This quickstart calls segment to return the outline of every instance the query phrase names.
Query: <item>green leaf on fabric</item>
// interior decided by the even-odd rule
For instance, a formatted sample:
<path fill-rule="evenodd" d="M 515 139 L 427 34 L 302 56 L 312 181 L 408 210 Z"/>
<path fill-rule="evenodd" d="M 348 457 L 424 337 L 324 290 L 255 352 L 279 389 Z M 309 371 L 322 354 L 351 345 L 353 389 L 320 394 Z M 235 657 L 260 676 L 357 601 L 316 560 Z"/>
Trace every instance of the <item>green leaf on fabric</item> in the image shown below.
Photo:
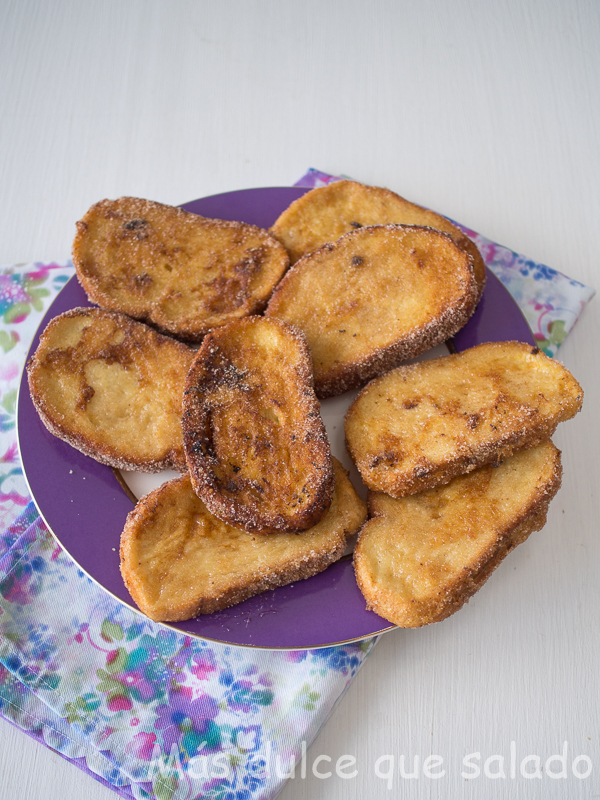
<path fill-rule="evenodd" d="M 29 293 L 31 300 L 31 304 L 36 311 L 43 311 L 44 305 L 42 298 L 47 296 L 51 293 L 47 289 L 41 288 L 36 288 L 34 289 L 30 289 Z"/>
<path fill-rule="evenodd" d="M 119 641 L 125 637 L 121 626 L 105 618 L 101 626 L 101 635 L 104 640 L 108 642 Z"/>
<path fill-rule="evenodd" d="M 15 414 L 15 410 L 17 394 L 17 389 L 11 389 L 3 395 L 0 402 L 3 408 L 10 414 Z"/>
<path fill-rule="evenodd" d="M 298 692 L 294 700 L 294 705 L 308 711 L 313 711 L 316 707 L 316 703 L 320 696 L 318 692 L 311 691 L 310 684 L 305 683 Z"/>
<path fill-rule="evenodd" d="M 27 316 L 30 312 L 30 306 L 28 303 L 24 303 L 16 303 L 7 310 L 4 315 L 4 321 L 7 323 L 12 323 L 16 319 Z"/>
<path fill-rule="evenodd" d="M 4 330 L 0 330 L 0 346 L 5 354 L 6 353 L 13 349 L 19 341 L 19 337 L 14 330 L 9 333 Z"/>
<path fill-rule="evenodd" d="M 567 331 L 565 329 L 565 320 L 556 320 L 551 322 L 548 327 L 550 335 L 550 342 L 559 347 L 564 341 L 567 335 Z"/>
<path fill-rule="evenodd" d="M 107 672 L 111 674 L 122 672 L 124 670 L 128 657 L 127 651 L 121 647 L 111 654 L 110 662 L 107 658 L 106 668 Z"/>
<path fill-rule="evenodd" d="M 99 691 L 103 693 L 116 692 L 123 692 L 123 685 L 111 677 L 109 673 L 102 669 L 98 669 L 96 672 L 98 678 L 100 678 L 100 682 L 96 688 Z"/>
<path fill-rule="evenodd" d="M 32 287 L 36 287 L 41 285 L 46 281 L 46 277 L 32 277 L 30 272 L 25 279 L 24 285 L 29 292 Z"/>
<path fill-rule="evenodd" d="M 75 722 L 84 723 L 86 722 L 85 718 L 81 715 L 77 707 L 76 703 L 69 702 L 65 704 L 64 709 L 67 722 L 71 724 Z"/>
<path fill-rule="evenodd" d="M 84 712 L 88 712 L 96 710 L 101 704 L 100 700 L 92 693 L 89 692 L 82 696 L 78 696 L 75 700 L 75 706 L 80 709 Z"/>
<path fill-rule="evenodd" d="M 178 782 L 176 776 L 169 776 L 159 775 L 154 778 L 152 786 L 154 795 L 158 800 L 171 800 L 171 799 L 177 790 L 178 786 Z"/>

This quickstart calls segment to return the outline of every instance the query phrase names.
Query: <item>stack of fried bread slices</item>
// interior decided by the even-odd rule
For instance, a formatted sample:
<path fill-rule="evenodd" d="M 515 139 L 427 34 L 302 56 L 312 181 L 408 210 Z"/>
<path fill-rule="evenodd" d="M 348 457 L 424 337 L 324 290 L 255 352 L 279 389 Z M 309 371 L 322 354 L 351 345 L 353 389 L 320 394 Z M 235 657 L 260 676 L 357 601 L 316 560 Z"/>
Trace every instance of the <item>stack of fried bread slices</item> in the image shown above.
<path fill-rule="evenodd" d="M 476 246 L 450 221 L 385 189 L 344 180 L 306 193 L 282 213 L 269 232 L 250 225 L 208 219 L 151 201 L 128 198 L 96 203 L 78 224 L 72 255 L 79 281 L 98 308 L 76 309 L 51 320 L 27 369 L 34 405 L 49 431 L 112 468 L 154 472 L 171 467 L 185 474 L 142 497 L 128 517 L 121 539 L 121 573 L 134 602 L 153 620 L 176 621 L 225 608 L 260 592 L 314 575 L 342 556 L 350 538 L 360 530 L 354 569 L 368 606 L 397 625 L 414 626 L 440 620 L 461 606 L 512 548 L 544 523 L 547 506 L 560 484 L 560 454 L 548 440 L 558 423 L 574 415 L 581 405 L 582 390 L 565 369 L 530 346 L 517 343 L 484 345 L 459 355 L 407 367 L 399 366 L 452 337 L 472 316 L 485 286 L 485 267 Z M 318 400 L 365 386 L 345 418 L 348 450 L 369 490 L 368 511 L 330 447 Z"/>
<path fill-rule="evenodd" d="M 441 620 L 456 611 L 479 588 L 509 551 L 545 524 L 548 504 L 561 485 L 560 453 L 549 439 L 559 423 L 574 416 L 581 408 L 583 390 L 566 369 L 534 347 L 516 342 L 481 344 L 464 352 L 399 368 L 371 382 L 359 395 L 346 414 L 345 427 L 348 447 L 369 490 L 368 501 L 370 519 L 362 529 L 354 555 L 357 580 L 370 608 L 399 626 L 414 627 Z"/>

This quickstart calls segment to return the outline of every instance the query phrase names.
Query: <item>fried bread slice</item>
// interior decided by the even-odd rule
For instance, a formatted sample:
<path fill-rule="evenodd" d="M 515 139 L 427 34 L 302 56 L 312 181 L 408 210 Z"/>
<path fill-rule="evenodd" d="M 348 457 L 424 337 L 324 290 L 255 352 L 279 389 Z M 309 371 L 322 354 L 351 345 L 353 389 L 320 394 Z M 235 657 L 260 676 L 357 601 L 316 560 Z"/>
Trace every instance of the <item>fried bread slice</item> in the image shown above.
<path fill-rule="evenodd" d="M 427 226 L 446 232 L 473 258 L 475 276 L 477 281 L 479 299 L 485 285 L 486 275 L 484 262 L 476 245 L 456 226 L 443 216 L 406 200 L 388 189 L 365 185 L 354 181 L 344 180 L 314 189 L 296 200 L 281 214 L 271 229 L 271 233 L 286 247 L 292 264 L 307 254 L 330 242 L 334 242 L 345 233 L 361 227 L 394 223 Z"/>
<path fill-rule="evenodd" d="M 126 586 L 139 608 L 152 619 L 166 621 L 184 620 L 231 606 L 259 593 L 309 577 L 323 570 L 343 555 L 347 538 L 356 532 L 366 519 L 366 506 L 356 493 L 342 466 L 334 458 L 335 486 L 330 509 L 315 526 L 301 534 L 279 533 L 269 536 L 259 536 L 233 527 L 213 516 L 194 492 L 188 475 L 173 480 L 142 498 L 128 517 L 121 539 L 121 570 Z"/>
<path fill-rule="evenodd" d="M 329 444 L 313 388 L 310 355 L 305 338 L 300 331 L 280 321 L 261 317 L 248 317 L 212 332 L 205 339 L 192 365 L 185 386 L 183 423 L 184 445 L 194 490 L 214 515 L 231 524 L 250 532 L 301 531 L 310 528 L 323 516 L 330 504 L 333 490 L 333 473 Z"/>
<path fill-rule="evenodd" d="M 168 468 L 186 470 L 181 423 L 183 385 L 195 352 L 191 348 L 123 315 L 95 308 L 75 308 L 53 319 L 42 334 L 39 345 L 27 366 L 30 391 L 33 402 L 45 426 L 55 435 L 100 462 L 118 468 L 155 472 Z"/>
<path fill-rule="evenodd" d="M 517 453 L 495 468 L 488 465 L 469 474 L 455 478 L 448 484 L 413 496 L 395 499 L 381 493 L 369 493 L 368 503 L 370 518 L 361 530 L 354 554 L 354 564 L 357 581 L 370 609 L 400 627 L 417 627 L 442 620 L 457 611 L 483 584 L 508 553 L 545 524 L 548 505 L 560 487 L 561 477 L 560 453 L 549 440 L 533 448 Z"/>
<path fill-rule="evenodd" d="M 73 259 L 79 280 L 91 300 L 104 308 L 124 313 L 153 325 L 161 331 L 189 341 L 200 341 L 207 331 L 235 319 L 262 311 L 274 287 L 287 269 L 289 260 L 284 248 L 263 229 L 243 223 L 209 219 L 173 207 L 142 199 L 125 197 L 115 200 L 104 200 L 91 207 L 77 226 L 73 247 Z"/>
<path fill-rule="evenodd" d="M 520 450 L 533 446 L 550 437 L 559 423 L 574 416 L 581 409 L 583 390 L 567 369 L 531 345 L 516 342 L 485 343 L 453 355 L 401 367 L 371 382 L 358 396 L 347 412 L 345 426 L 347 446 L 365 483 L 371 489 L 397 497 L 418 492 L 448 482 L 454 477 L 488 463 L 497 462 Z"/>
<path fill-rule="evenodd" d="M 313 357 L 316 393 L 320 397 L 336 395 L 357 386 L 438 344 L 454 334 L 466 323 L 476 307 L 477 288 L 472 269 L 472 259 L 446 233 L 418 226 L 387 225 L 361 228 L 344 235 L 334 245 L 326 245 L 304 257 L 290 269 L 273 294 L 265 313 L 296 325 L 306 334 Z"/>

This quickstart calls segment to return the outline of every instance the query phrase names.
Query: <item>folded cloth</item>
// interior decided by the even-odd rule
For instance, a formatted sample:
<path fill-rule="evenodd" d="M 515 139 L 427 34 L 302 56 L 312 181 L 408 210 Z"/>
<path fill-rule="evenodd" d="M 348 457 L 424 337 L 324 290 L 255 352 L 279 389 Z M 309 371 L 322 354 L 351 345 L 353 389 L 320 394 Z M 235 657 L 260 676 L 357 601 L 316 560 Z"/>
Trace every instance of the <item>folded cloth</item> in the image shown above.
<path fill-rule="evenodd" d="M 311 651 L 292 652 L 252 650 L 193 639 L 142 618 L 94 584 L 57 545 L 29 504 L 3 537 L 11 545 L 0 560 L 2 611 L 0 618 L 0 714 L 128 797 L 188 798 L 203 797 L 274 797 L 305 747 L 313 739 L 372 648 L 373 641 Z"/>
<path fill-rule="evenodd" d="M 15 409 L 18 382 L 30 343 L 45 311 L 73 271 L 72 265 L 28 264 L 0 270 L 0 434 L 0 542 L 0 715 L 125 797 L 176 800 L 199 797 L 272 798 L 282 787 L 374 646 L 376 640 L 308 651 L 270 651 L 222 645 L 178 634 L 131 611 L 88 578 L 54 540 L 31 502 L 20 466 L 16 442 Z"/>
<path fill-rule="evenodd" d="M 185 636 L 146 620 L 110 596 L 87 577 L 53 539 L 30 500 L 20 466 L 16 445 L 15 410 L 17 387 L 30 342 L 45 311 L 73 271 L 72 264 L 28 264 L 0 270 L 0 470 L 0 628 L 0 715 L 125 798 L 158 798 L 164 800 L 205 797 L 246 799 L 274 797 L 289 777 L 300 777 L 305 767 L 307 749 L 375 645 L 376 638 L 359 643 L 306 651 L 267 651 L 222 645 Z M 546 352 L 555 352 L 594 291 L 466 231 L 477 240 L 490 267 L 504 280 L 526 314 L 538 314 L 533 329 Z M 311 170 L 300 185 L 321 185 L 336 178 Z"/>

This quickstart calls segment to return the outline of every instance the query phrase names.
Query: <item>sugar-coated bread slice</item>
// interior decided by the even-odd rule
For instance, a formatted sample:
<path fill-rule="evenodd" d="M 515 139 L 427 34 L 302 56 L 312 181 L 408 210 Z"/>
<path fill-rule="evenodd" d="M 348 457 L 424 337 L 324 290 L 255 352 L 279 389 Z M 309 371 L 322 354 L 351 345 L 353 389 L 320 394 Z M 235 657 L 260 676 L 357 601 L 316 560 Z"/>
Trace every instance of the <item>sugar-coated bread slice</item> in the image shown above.
<path fill-rule="evenodd" d="M 123 315 L 95 308 L 77 308 L 56 317 L 46 327 L 36 351 L 27 366 L 30 391 L 33 402 L 45 426 L 55 435 L 96 460 L 113 467 L 150 472 L 171 468 L 184 471 L 186 467 L 181 424 L 183 386 L 194 352 L 191 348 Z"/>
<path fill-rule="evenodd" d="M 315 526 L 301 534 L 285 533 L 262 536 L 239 530 L 213 516 L 194 492 L 188 475 L 173 480 L 142 498 L 128 517 L 121 539 L 121 571 L 128 590 L 139 608 L 152 619 L 166 621 L 183 620 L 229 607 L 264 591 L 309 577 L 323 570 L 343 555 L 347 538 L 356 532 L 366 519 L 366 507 L 353 488 L 343 467 L 335 459 L 335 489 L 329 510 Z"/>
<path fill-rule="evenodd" d="M 354 554 L 354 564 L 357 581 L 370 609 L 394 624 L 403 627 L 417 627 L 442 620 L 457 611 L 483 584 L 508 553 L 545 524 L 549 502 L 559 489 L 561 480 L 560 452 L 549 441 L 510 457 L 498 467 L 485 466 L 467 475 L 457 477 L 448 484 L 413 496 L 395 499 L 381 493 L 369 493 L 368 503 L 370 519 L 361 530 Z"/>
<path fill-rule="evenodd" d="M 473 258 L 474 270 L 480 296 L 485 285 L 486 275 L 484 262 L 475 244 L 456 226 L 443 216 L 406 200 L 388 189 L 370 186 L 353 181 L 344 180 L 314 189 L 296 200 L 281 214 L 271 229 L 272 233 L 288 250 L 292 264 L 304 255 L 317 249 L 325 243 L 335 242 L 343 234 L 362 227 L 395 223 L 432 227 L 450 234 L 457 244 Z"/>
<path fill-rule="evenodd" d="M 289 259 L 283 247 L 264 230 L 248 224 L 204 218 L 177 208 L 138 198 L 124 197 L 116 200 L 104 200 L 91 207 L 77 226 L 73 249 L 73 259 L 79 280 L 91 300 L 101 306 L 149 323 L 161 331 L 189 341 L 200 341 L 207 331 L 235 319 L 262 311 L 274 287 L 287 269 Z"/>
<path fill-rule="evenodd" d="M 301 531 L 314 526 L 329 508 L 333 490 L 333 471 L 329 444 L 313 388 L 310 355 L 304 334 L 282 321 L 261 317 L 249 317 L 216 330 L 206 337 L 192 365 L 185 385 L 183 425 L 185 451 L 194 489 L 214 516 L 250 532 Z"/>
<path fill-rule="evenodd" d="M 488 463 L 497 462 L 524 448 L 531 447 L 550 437 L 559 423 L 574 416 L 581 407 L 584 392 L 569 371 L 535 347 L 519 342 L 485 343 L 453 355 L 398 368 L 371 382 L 358 396 L 347 412 L 345 426 L 347 446 L 367 487 L 396 497 L 411 494 L 448 482 L 454 477 Z"/>
<path fill-rule="evenodd" d="M 282 319 L 299 327 L 306 334 L 313 357 L 316 393 L 320 397 L 336 395 L 357 386 L 438 344 L 454 334 L 465 324 L 475 309 L 477 290 L 471 259 L 449 235 L 433 229 L 416 226 L 388 225 L 361 228 L 342 236 L 334 245 L 326 245 L 299 260 L 288 272 L 274 292 L 266 311 L 268 316 Z"/>

